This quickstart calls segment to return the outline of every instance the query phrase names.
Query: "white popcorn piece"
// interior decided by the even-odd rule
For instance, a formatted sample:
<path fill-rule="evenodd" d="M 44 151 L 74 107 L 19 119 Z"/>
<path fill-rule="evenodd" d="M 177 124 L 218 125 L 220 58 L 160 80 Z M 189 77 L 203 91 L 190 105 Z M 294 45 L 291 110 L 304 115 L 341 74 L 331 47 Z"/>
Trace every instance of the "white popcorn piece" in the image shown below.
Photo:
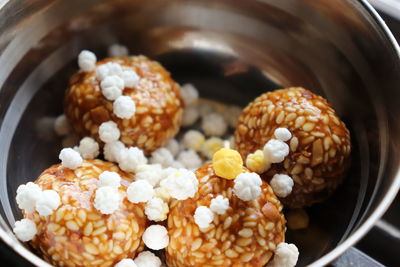
<path fill-rule="evenodd" d="M 127 197 L 129 201 L 136 204 L 137 203 L 146 202 L 152 199 L 154 194 L 154 190 L 151 184 L 145 180 L 137 180 L 139 181 L 132 182 L 127 189 Z"/>
<path fill-rule="evenodd" d="M 280 140 L 284 142 L 288 141 L 292 136 L 291 132 L 286 128 L 276 128 L 274 132 L 274 137 L 275 135 L 276 139 Z"/>
<path fill-rule="evenodd" d="M 99 145 L 93 138 L 89 137 L 85 137 L 80 141 L 79 145 L 78 150 L 81 156 L 85 159 L 95 159 L 99 154 Z"/>
<path fill-rule="evenodd" d="M 212 104 L 208 101 L 204 102 L 203 102 L 198 105 L 197 108 L 199 112 L 201 117 L 203 117 L 207 115 L 215 112 L 215 108 L 213 104 Z"/>
<path fill-rule="evenodd" d="M 211 137 L 205 141 L 201 150 L 201 154 L 211 160 L 215 152 L 224 147 L 224 142 L 221 138 L 215 137 Z"/>
<path fill-rule="evenodd" d="M 136 147 L 130 147 L 130 148 L 124 151 L 120 157 L 119 166 L 123 171 L 130 172 L 134 172 L 136 168 L 140 165 L 145 164 L 147 163 L 147 159 L 144 155 L 143 151 L 140 149 Z"/>
<path fill-rule="evenodd" d="M 140 78 L 137 73 L 133 70 L 124 70 L 121 75 L 121 79 L 122 78 L 124 82 L 126 87 L 130 88 L 134 88 L 135 87 L 139 84 Z"/>
<path fill-rule="evenodd" d="M 190 106 L 189 107 L 185 107 L 182 117 L 182 121 L 181 123 L 183 127 L 187 127 L 192 125 L 197 121 L 200 116 L 200 114 L 197 108 Z"/>
<path fill-rule="evenodd" d="M 176 169 L 185 168 L 185 167 L 182 163 L 178 161 L 174 161 L 171 165 L 171 167 Z"/>
<path fill-rule="evenodd" d="M 109 122 L 104 122 L 100 125 L 99 130 L 99 136 L 101 140 L 105 143 L 110 143 L 118 140 L 120 136 L 120 131 L 116 123 L 112 121 L 107 121 Z"/>
<path fill-rule="evenodd" d="M 228 106 L 223 110 L 222 114 L 225 120 L 231 128 L 236 128 L 237 123 L 240 115 L 241 115 L 242 111 L 242 108 L 238 106 Z"/>
<path fill-rule="evenodd" d="M 103 187 L 101 187 L 96 190 L 94 202 L 94 207 L 98 210 L 103 214 L 111 214 L 116 211 L 119 207 L 121 199 L 120 195 L 117 189 L 113 187 L 107 186 Z"/>
<path fill-rule="evenodd" d="M 54 130 L 58 136 L 65 136 L 69 134 L 71 131 L 71 127 L 64 113 L 55 119 L 54 124 Z"/>
<path fill-rule="evenodd" d="M 156 255 L 149 251 L 144 251 L 140 253 L 139 253 L 137 257 L 134 260 L 134 261 L 137 266 L 138 267 L 161 267 L 162 263 L 161 261 Z"/>
<path fill-rule="evenodd" d="M 153 186 L 153 187 L 158 185 L 160 181 L 164 178 L 164 176 L 162 168 L 160 164 L 141 164 L 136 167 L 135 172 L 135 176 L 136 180 L 145 180 Z"/>
<path fill-rule="evenodd" d="M 200 227 L 198 228 L 208 228 L 213 220 L 214 219 L 214 215 L 212 211 L 208 208 L 204 206 L 198 206 L 196 210 L 194 215 L 194 219 L 195 223 Z"/>
<path fill-rule="evenodd" d="M 126 150 L 128 150 L 122 142 L 118 141 L 113 141 L 115 142 L 106 143 L 104 146 L 104 158 L 109 161 L 114 162 L 119 162 L 121 159 L 121 157 Z"/>
<path fill-rule="evenodd" d="M 52 190 L 44 190 L 41 194 L 40 198 L 37 201 L 35 207 L 36 211 L 42 216 L 47 216 L 52 214 L 61 204 L 61 200 L 59 195 L 56 191 Z"/>
<path fill-rule="evenodd" d="M 24 242 L 26 242 L 32 240 L 33 238 L 37 233 L 37 228 L 35 222 L 31 220 L 27 219 L 23 219 L 19 221 L 16 221 L 14 226 L 13 231 L 18 239 Z"/>
<path fill-rule="evenodd" d="M 256 199 L 260 194 L 261 192 L 261 187 L 262 181 L 260 177 L 257 173 L 241 173 L 235 178 L 234 183 L 234 188 L 233 190 L 234 192 L 238 198 L 244 201 L 248 201 Z"/>
<path fill-rule="evenodd" d="M 198 152 L 200 151 L 205 141 L 205 139 L 204 135 L 200 132 L 196 130 L 188 130 L 184 135 L 182 141 L 184 147 L 192 150 Z"/>
<path fill-rule="evenodd" d="M 226 213 L 226 211 L 229 207 L 229 200 L 228 198 L 224 198 L 222 195 L 218 195 L 217 197 L 211 200 L 210 208 L 211 210 L 212 211 L 220 215 L 222 215 Z"/>
<path fill-rule="evenodd" d="M 164 221 L 167 217 L 169 210 L 168 204 L 164 202 L 161 198 L 154 197 L 148 201 L 145 207 L 145 213 L 147 217 L 149 220 L 158 222 L 160 221 Z"/>
<path fill-rule="evenodd" d="M 160 182 L 161 187 L 165 188 L 173 198 L 180 200 L 184 200 L 188 198 L 192 198 L 198 190 L 198 181 L 194 173 L 195 172 L 190 171 L 186 169 L 177 169 L 172 171 L 167 177 Z"/>
<path fill-rule="evenodd" d="M 225 134 L 227 130 L 227 126 L 228 126 L 224 119 L 220 114 L 216 113 L 212 113 L 205 115 L 202 119 L 202 123 L 201 125 L 202 129 L 207 136 L 221 136 Z"/>
<path fill-rule="evenodd" d="M 80 140 L 78 136 L 75 134 L 70 134 L 63 138 L 62 143 L 62 147 L 64 148 L 73 147 L 78 144 Z"/>
<path fill-rule="evenodd" d="M 116 172 L 104 171 L 99 176 L 99 182 L 98 186 L 101 187 L 108 186 L 117 189 L 120 187 L 121 183 L 121 176 L 117 173 Z"/>
<path fill-rule="evenodd" d="M 270 139 L 264 146 L 263 150 L 266 160 L 272 163 L 279 163 L 283 161 L 285 157 L 289 154 L 289 146 L 284 142 L 280 140 L 274 139 Z"/>
<path fill-rule="evenodd" d="M 110 75 L 112 76 L 107 76 L 101 81 L 100 85 L 103 96 L 107 99 L 111 101 L 115 100 L 122 95 L 122 92 L 125 86 L 123 79 L 116 75 Z"/>
<path fill-rule="evenodd" d="M 40 199 L 42 192 L 41 188 L 36 184 L 32 182 L 28 182 L 27 184 L 20 185 L 17 190 L 17 192 L 16 201 L 19 208 L 23 210 L 28 214 L 32 214 L 35 210 L 36 202 Z"/>
<path fill-rule="evenodd" d="M 106 63 L 101 65 L 96 68 L 96 77 L 100 82 L 108 76 L 114 75 L 121 76 L 123 71 L 121 65 L 117 63 L 113 62 L 108 62 Z"/>
<path fill-rule="evenodd" d="M 178 155 L 177 160 L 178 161 L 184 165 L 185 167 L 186 168 L 190 170 L 194 170 L 198 168 L 202 165 L 202 161 L 198 154 L 195 151 L 191 150 L 183 150 L 185 151 L 181 151 Z"/>
<path fill-rule="evenodd" d="M 78 152 L 71 148 L 63 148 L 60 153 L 59 155 L 59 159 L 63 162 L 61 162 L 62 166 L 63 166 L 70 169 L 75 169 L 82 165 L 83 160 L 81 156 Z"/>
<path fill-rule="evenodd" d="M 154 151 L 151 155 L 150 162 L 154 164 L 161 164 L 161 166 L 165 168 L 170 167 L 174 160 L 174 158 L 171 152 L 167 149 L 162 147 Z"/>
<path fill-rule="evenodd" d="M 144 232 L 142 236 L 142 239 L 145 245 L 149 248 L 153 250 L 159 250 L 164 248 L 168 246 L 169 240 L 168 230 L 163 226 L 161 225 L 150 225 Z"/>
<path fill-rule="evenodd" d="M 182 85 L 181 90 L 181 95 L 183 99 L 185 106 L 190 106 L 196 103 L 199 97 L 199 95 L 198 91 L 194 86 L 194 85 L 187 83 L 189 84 L 186 84 Z"/>
<path fill-rule="evenodd" d="M 161 187 L 158 187 L 154 188 L 154 197 L 160 198 L 161 199 L 166 202 L 168 202 L 171 197 L 167 189 L 163 187 L 159 186 Z"/>
<path fill-rule="evenodd" d="M 115 43 L 117 44 L 113 44 L 108 47 L 108 53 L 109 57 L 122 57 L 127 56 L 129 55 L 129 51 L 127 47 L 123 45 L 119 44 Z"/>
<path fill-rule="evenodd" d="M 132 118 L 136 111 L 136 105 L 132 98 L 128 96 L 120 96 L 114 101 L 113 106 L 113 111 L 115 115 L 119 118 L 123 119 L 127 119 Z"/>
<path fill-rule="evenodd" d="M 283 198 L 287 197 L 292 191 L 293 185 L 294 187 L 294 182 L 292 178 L 289 176 L 285 174 L 275 174 L 271 180 L 270 185 L 276 195 Z"/>
<path fill-rule="evenodd" d="M 299 253 L 298 249 L 294 244 L 290 244 L 282 242 L 276 247 L 275 254 L 272 260 L 267 266 L 270 267 L 294 267 L 296 264 L 298 260 Z"/>
<path fill-rule="evenodd" d="M 177 140 L 175 139 L 171 139 L 168 143 L 165 148 L 167 148 L 171 153 L 174 157 L 178 154 L 180 150 L 180 146 Z"/>
<path fill-rule="evenodd" d="M 124 259 L 123 259 L 113 266 L 116 267 L 137 267 L 137 266 L 133 260 L 131 259 L 126 259 L 128 258 Z"/>
<path fill-rule="evenodd" d="M 78 65 L 80 69 L 86 72 L 89 72 L 94 70 L 96 66 L 96 62 L 97 60 L 96 55 L 92 52 L 87 50 L 83 50 L 79 53 L 78 58 Z"/>

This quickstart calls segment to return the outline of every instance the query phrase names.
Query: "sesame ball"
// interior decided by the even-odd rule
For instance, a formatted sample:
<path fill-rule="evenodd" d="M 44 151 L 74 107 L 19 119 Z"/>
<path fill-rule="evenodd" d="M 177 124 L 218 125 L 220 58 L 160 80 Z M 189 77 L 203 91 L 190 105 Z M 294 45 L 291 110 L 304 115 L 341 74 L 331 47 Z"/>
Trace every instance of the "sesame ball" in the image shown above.
<path fill-rule="evenodd" d="M 142 56 L 134 56 L 130 57 L 120 57 L 108 58 L 97 62 L 95 70 L 89 72 L 79 71 L 71 77 L 64 101 L 66 115 L 72 127 L 79 136 L 90 136 L 99 141 L 99 127 L 103 122 L 112 121 L 116 123 L 121 133 L 120 140 L 127 146 L 136 146 L 142 149 L 147 154 L 164 145 L 179 131 L 183 109 L 183 100 L 181 99 L 179 85 L 171 78 L 169 73 L 157 62 Z M 131 98 L 134 104 L 135 110 L 131 102 L 123 101 L 114 105 L 114 100 L 120 97 L 118 91 L 122 78 L 124 87 L 121 94 Z M 121 79 L 105 80 L 112 75 L 120 77 Z M 102 91 L 106 91 L 105 96 Z"/>
<path fill-rule="evenodd" d="M 138 252 L 142 251 L 144 247 L 141 237 L 147 226 L 147 222 L 143 204 L 132 204 L 125 196 L 127 187 L 133 179 L 133 175 L 121 171 L 115 164 L 99 160 L 85 160 L 82 165 L 74 170 L 64 167 L 60 164 L 54 165 L 44 171 L 35 182 L 43 191 L 54 190 L 60 196 L 61 204 L 49 216 L 42 216 L 36 211 L 28 215 L 24 213 L 25 218 L 33 221 L 36 225 L 37 233 L 30 242 L 33 248 L 40 252 L 46 261 L 56 266 L 101 266 L 113 266 L 125 258 L 134 258 Z M 117 209 L 110 214 L 103 214 L 95 208 L 95 197 L 97 190 L 106 188 L 117 190 L 121 197 Z M 121 178 L 121 185 L 118 189 L 108 186 L 99 187 L 100 182 L 98 177 L 106 171 L 118 173 Z"/>
<path fill-rule="evenodd" d="M 199 190 L 193 197 L 185 200 L 172 200 L 170 204 L 170 211 L 168 219 L 168 228 L 170 239 L 166 252 L 166 258 L 168 266 L 245 266 L 256 266 L 261 267 L 268 263 L 272 257 L 277 245 L 284 241 L 285 223 L 281 204 L 265 181 L 262 182 L 262 192 L 256 200 L 248 201 L 241 200 L 233 193 L 234 181 L 225 179 L 216 175 L 213 169 L 212 163 L 207 163 L 195 172 L 199 183 Z M 196 210 L 201 209 L 197 219 L 205 223 L 211 215 L 203 207 L 210 207 L 212 201 L 219 196 L 229 199 L 229 207 L 223 214 L 213 213 L 211 222 L 207 228 L 200 228 L 195 221 Z"/>
<path fill-rule="evenodd" d="M 264 150 L 264 154 L 273 158 L 272 166 L 262 176 L 269 181 L 276 173 L 289 175 L 294 181 L 293 191 L 286 197 L 280 199 L 284 204 L 292 208 L 299 208 L 323 201 L 332 193 L 341 182 L 348 165 L 351 147 L 349 131 L 328 102 L 323 98 L 305 89 L 296 87 L 266 93 L 257 98 L 246 107 L 241 115 L 234 135 L 235 147 L 245 159 L 251 153 L 263 148 L 271 140 L 276 138 L 281 139 L 279 144 L 277 139 Z M 286 133 L 284 137 L 280 128 L 285 128 L 291 132 L 291 138 L 283 144 L 284 140 L 290 136 Z M 284 157 L 283 162 L 279 161 Z M 288 147 L 288 156 L 286 152 Z"/>

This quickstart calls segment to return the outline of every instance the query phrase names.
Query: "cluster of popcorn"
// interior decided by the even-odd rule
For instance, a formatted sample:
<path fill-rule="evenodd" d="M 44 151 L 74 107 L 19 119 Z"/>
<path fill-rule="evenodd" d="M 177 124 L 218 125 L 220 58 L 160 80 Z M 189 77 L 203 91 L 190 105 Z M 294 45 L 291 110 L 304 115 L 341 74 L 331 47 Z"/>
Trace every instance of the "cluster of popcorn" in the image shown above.
<path fill-rule="evenodd" d="M 52 190 L 42 190 L 38 185 L 31 182 L 29 182 L 26 184 L 20 185 L 17 190 L 16 200 L 18 207 L 26 213 L 26 214 L 30 214 L 36 211 L 41 216 L 45 217 L 50 215 L 60 206 L 61 202 L 60 197 L 56 191 Z M 37 231 L 36 227 L 35 222 L 29 219 L 23 219 L 16 222 L 14 228 L 14 232 L 20 240 L 25 242 L 30 240 L 36 235 Z"/>
<path fill-rule="evenodd" d="M 253 153 L 249 154 L 246 159 L 246 167 L 252 171 L 260 174 L 266 172 L 270 168 L 271 164 L 275 163 L 279 163 L 283 162 L 285 158 L 289 153 L 289 146 L 285 142 L 289 141 L 292 137 L 291 132 L 286 128 L 277 128 L 274 132 L 275 139 L 270 139 L 264 146 L 263 150 L 258 150 Z M 285 198 L 291 193 L 294 185 L 293 179 L 289 176 L 285 174 L 275 174 L 270 182 L 270 186 L 271 186 L 275 194 L 279 197 Z"/>

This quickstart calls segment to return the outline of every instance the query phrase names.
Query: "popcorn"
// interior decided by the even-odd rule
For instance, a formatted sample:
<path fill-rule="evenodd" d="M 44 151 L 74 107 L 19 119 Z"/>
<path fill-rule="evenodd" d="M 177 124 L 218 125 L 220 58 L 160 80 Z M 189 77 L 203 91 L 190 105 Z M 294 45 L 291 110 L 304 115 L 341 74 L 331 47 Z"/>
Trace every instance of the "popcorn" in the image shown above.
<path fill-rule="evenodd" d="M 205 139 L 204 135 L 200 132 L 196 130 L 188 130 L 183 137 L 182 141 L 183 145 L 185 148 L 193 150 L 197 152 L 201 149 L 205 141 Z"/>
<path fill-rule="evenodd" d="M 40 199 L 42 192 L 41 188 L 38 185 L 31 182 L 29 182 L 25 185 L 20 185 L 17 190 L 17 192 L 16 201 L 19 208 L 23 210 L 28 214 L 32 214 L 35 210 L 36 202 Z"/>
<path fill-rule="evenodd" d="M 108 76 L 115 75 L 119 76 L 123 73 L 122 68 L 120 64 L 113 62 L 108 62 L 106 63 L 101 65 L 96 68 L 96 77 L 100 82 Z"/>
<path fill-rule="evenodd" d="M 215 174 L 223 178 L 231 180 L 243 172 L 243 163 L 242 159 L 240 155 L 237 151 L 232 149 L 223 148 L 214 153 L 212 164 Z"/>
<path fill-rule="evenodd" d="M 115 101 L 113 104 L 113 111 L 115 115 L 119 118 L 124 119 L 128 119 L 132 117 L 135 113 L 136 109 L 136 105 L 135 103 L 130 96 L 119 96 Z"/>
<path fill-rule="evenodd" d="M 144 155 L 142 150 L 136 147 L 130 147 L 129 149 L 125 150 L 125 151 L 120 157 L 119 166 L 123 171 L 130 172 L 134 172 L 137 167 L 138 166 L 147 163 L 147 159 Z"/>
<path fill-rule="evenodd" d="M 115 267 L 137 267 L 137 266 L 133 260 L 131 259 L 124 259 L 118 262 L 118 263 L 113 266 Z"/>
<path fill-rule="evenodd" d="M 97 60 L 96 55 L 92 52 L 87 50 L 83 50 L 79 53 L 78 58 L 78 64 L 80 69 L 86 72 L 89 72 L 94 70 L 96 66 L 96 62 Z"/>
<path fill-rule="evenodd" d="M 194 173 L 186 169 L 178 169 L 173 171 L 164 179 L 160 183 L 161 187 L 163 187 L 169 192 L 170 196 L 179 200 L 184 200 L 188 198 L 194 197 L 195 194 L 198 190 L 198 181 Z"/>
<path fill-rule="evenodd" d="M 198 105 L 198 110 L 201 116 L 203 117 L 211 113 L 213 113 L 215 112 L 215 108 L 214 107 L 211 103 L 207 101 L 208 102 L 203 102 Z"/>
<path fill-rule="evenodd" d="M 275 174 L 271 180 L 270 185 L 274 192 L 278 197 L 284 198 L 288 196 L 292 191 L 292 189 L 294 185 L 294 183 L 291 177 L 287 175 L 283 174 Z"/>
<path fill-rule="evenodd" d="M 111 57 L 119 57 L 128 56 L 129 52 L 128 48 L 126 46 L 118 44 L 112 44 L 112 45 L 108 47 L 108 55 Z"/>
<path fill-rule="evenodd" d="M 118 140 L 120 136 L 120 132 L 116 123 L 112 121 L 107 121 L 109 122 L 104 122 L 100 125 L 99 130 L 99 136 L 101 140 L 105 143 L 108 143 L 113 142 Z"/>
<path fill-rule="evenodd" d="M 191 107 L 186 107 L 183 112 L 182 119 L 182 123 L 181 121 L 182 126 L 187 127 L 192 125 L 196 122 L 200 115 L 200 114 L 197 108 L 193 107 L 189 106 Z"/>
<path fill-rule="evenodd" d="M 242 200 L 244 201 L 248 201 L 256 199 L 259 196 L 261 192 L 261 187 L 262 181 L 259 175 L 255 173 L 242 173 L 238 175 L 234 181 L 234 186 L 233 190 L 237 197 Z"/>
<path fill-rule="evenodd" d="M 228 198 L 224 198 L 222 195 L 218 195 L 217 197 L 211 200 L 210 208 L 211 210 L 212 211 L 220 215 L 222 215 L 226 213 L 226 211 L 229 207 L 229 200 Z"/>
<path fill-rule="evenodd" d="M 122 92 L 125 86 L 124 80 L 119 77 L 120 76 L 114 75 L 110 75 L 112 76 L 107 76 L 101 81 L 100 85 L 102 92 L 103 96 L 107 99 L 111 101 L 115 100 L 122 95 Z"/>
<path fill-rule="evenodd" d="M 185 168 L 185 167 L 182 163 L 178 161 L 174 161 L 171 165 L 171 167 L 175 168 L 176 169 Z"/>
<path fill-rule="evenodd" d="M 291 132 L 286 128 L 276 128 L 274 132 L 274 137 L 275 135 L 276 139 L 280 140 L 284 142 L 290 140 L 292 136 Z"/>
<path fill-rule="evenodd" d="M 168 204 L 166 203 L 160 198 L 155 197 L 155 198 L 150 199 L 147 203 L 145 209 L 145 213 L 147 217 L 149 220 L 158 222 L 159 221 L 164 221 L 167 217 L 169 210 Z"/>
<path fill-rule="evenodd" d="M 121 75 L 121 77 L 125 83 L 125 86 L 129 88 L 131 88 L 135 87 L 139 84 L 140 78 L 137 73 L 133 70 L 124 70 Z"/>
<path fill-rule="evenodd" d="M 215 137 L 211 137 L 205 141 L 201 150 L 202 155 L 203 155 L 209 159 L 212 159 L 214 153 L 224 147 L 224 142 L 221 138 Z"/>
<path fill-rule="evenodd" d="M 59 159 L 63 162 L 61 162 L 62 166 L 63 166 L 70 169 L 75 169 L 82 165 L 83 160 L 79 153 L 73 149 L 71 148 L 65 148 L 63 149 L 62 149 L 59 155 Z"/>
<path fill-rule="evenodd" d="M 205 115 L 202 120 L 202 124 L 201 125 L 202 129 L 207 136 L 220 136 L 224 135 L 227 130 L 227 124 L 224 119 L 220 114 L 216 113 L 212 113 Z"/>
<path fill-rule="evenodd" d="M 175 139 L 171 139 L 167 144 L 165 148 L 167 148 L 171 153 L 174 157 L 179 153 L 180 149 L 180 147 L 178 141 Z"/>
<path fill-rule="evenodd" d="M 150 160 L 151 163 L 156 163 L 161 164 L 161 166 L 166 168 L 167 167 L 171 166 L 174 160 L 174 158 L 171 152 L 166 148 L 160 148 L 152 152 Z"/>
<path fill-rule="evenodd" d="M 62 136 L 68 135 L 71 131 L 71 127 L 64 113 L 55 119 L 54 124 L 54 131 L 55 131 L 57 135 Z"/>
<path fill-rule="evenodd" d="M 135 176 L 136 180 L 145 180 L 153 186 L 155 186 L 159 184 L 160 180 L 164 178 L 162 168 L 160 164 L 141 164 L 140 166 L 139 164 L 135 170 Z"/>
<path fill-rule="evenodd" d="M 163 187 L 158 187 L 154 189 L 154 197 L 160 198 L 161 199 L 166 202 L 168 202 L 168 201 L 171 197 L 167 189 Z"/>
<path fill-rule="evenodd" d="M 237 123 L 240 115 L 241 115 L 242 111 L 242 108 L 237 106 L 228 106 L 228 107 L 224 109 L 222 114 L 225 120 L 231 128 L 236 128 Z"/>
<path fill-rule="evenodd" d="M 145 230 L 143 234 L 142 239 L 145 245 L 149 248 L 153 250 L 159 250 L 167 247 L 169 242 L 169 238 L 167 229 L 164 226 L 160 225 L 151 225 Z"/>
<path fill-rule="evenodd" d="M 35 207 L 36 211 L 42 216 L 47 216 L 52 214 L 61 204 L 61 200 L 59 195 L 56 191 L 52 190 L 44 190 L 41 194 L 39 199 L 37 201 Z"/>
<path fill-rule="evenodd" d="M 115 162 L 119 162 L 121 159 L 121 157 L 126 150 L 128 150 L 122 142 L 118 141 L 113 141 L 115 142 L 106 143 L 104 146 L 104 158 L 109 161 Z"/>
<path fill-rule="evenodd" d="M 274 139 L 270 139 L 265 145 L 263 149 L 264 155 L 266 159 L 267 160 L 272 163 L 279 163 L 283 161 L 285 157 L 289 154 L 289 147 L 287 144 L 280 140 Z"/>
<path fill-rule="evenodd" d="M 99 182 L 98 186 L 101 187 L 109 186 L 110 187 L 117 189 L 119 188 L 121 184 L 120 185 L 121 178 L 119 174 L 115 172 L 105 171 L 101 173 L 99 177 Z"/>
<path fill-rule="evenodd" d="M 196 103 L 198 99 L 199 95 L 199 94 L 197 90 L 193 85 L 188 83 L 189 84 L 186 84 L 182 85 L 181 90 L 181 95 L 183 99 L 185 106 L 190 106 Z"/>
<path fill-rule="evenodd" d="M 292 267 L 296 265 L 298 259 L 299 253 L 299 252 L 297 248 L 294 244 L 290 244 L 282 242 L 283 243 L 278 244 L 278 245 L 275 251 L 275 254 L 272 261 L 268 264 L 268 267 Z"/>
<path fill-rule="evenodd" d="M 138 267 L 160 267 L 162 264 L 160 259 L 151 252 L 150 251 L 146 251 L 139 253 L 139 254 L 134 261 L 137 266 Z"/>
<path fill-rule="evenodd" d="M 81 156 L 85 159 L 95 159 L 99 154 L 99 145 L 93 138 L 89 137 L 84 137 L 80 142 L 78 149 L 79 152 Z"/>
<path fill-rule="evenodd" d="M 194 215 L 194 219 L 195 223 L 200 227 L 198 228 L 208 228 L 213 220 L 214 219 L 214 215 L 212 211 L 208 208 L 204 206 L 198 206 L 196 210 Z"/>
<path fill-rule="evenodd" d="M 106 187 L 101 187 L 96 190 L 94 202 L 94 207 L 98 210 L 103 214 L 111 214 L 119 208 L 119 206 L 121 199 L 118 191 L 116 188 L 108 186 L 104 186 Z"/>
<path fill-rule="evenodd" d="M 199 168 L 202 164 L 202 160 L 201 159 L 195 151 L 191 150 L 183 150 L 185 151 L 181 151 L 178 155 L 177 160 L 184 165 L 184 167 L 191 170 Z"/>
<path fill-rule="evenodd" d="M 145 180 L 137 180 L 139 181 L 132 182 L 127 189 L 127 197 L 129 201 L 136 204 L 137 203 L 146 202 L 153 198 L 154 192 L 154 190 L 151 184 Z"/>
<path fill-rule="evenodd" d="M 249 154 L 246 159 L 246 166 L 250 171 L 255 172 L 260 174 L 265 172 L 266 171 L 270 168 L 270 164 L 265 158 L 264 154 L 262 150 L 258 150 L 253 153 Z"/>
<path fill-rule="evenodd" d="M 290 229 L 295 230 L 304 229 L 308 227 L 309 223 L 309 217 L 305 210 L 303 209 L 293 209 L 295 210 L 290 210 L 286 215 L 287 221 L 287 225 L 289 228 Z"/>
<path fill-rule="evenodd" d="M 23 219 L 19 221 L 16 221 L 14 226 L 13 231 L 18 239 L 24 242 L 30 241 L 37 234 L 37 230 L 35 222 L 31 220 L 27 219 Z"/>

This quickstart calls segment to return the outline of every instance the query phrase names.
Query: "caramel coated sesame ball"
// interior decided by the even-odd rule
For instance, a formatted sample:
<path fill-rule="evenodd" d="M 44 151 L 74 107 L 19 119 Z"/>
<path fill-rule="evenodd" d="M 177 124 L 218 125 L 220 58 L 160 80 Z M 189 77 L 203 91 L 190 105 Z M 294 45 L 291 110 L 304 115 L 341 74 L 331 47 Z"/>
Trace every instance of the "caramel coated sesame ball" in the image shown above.
<path fill-rule="evenodd" d="M 270 169 L 262 176 L 268 180 L 271 179 L 273 175 L 277 173 L 290 175 L 295 182 L 292 194 L 280 200 L 286 205 L 293 208 L 298 208 L 322 201 L 330 195 L 342 181 L 344 173 L 347 168 L 351 147 L 349 131 L 337 115 L 327 100 L 305 89 L 296 87 L 266 93 L 257 98 L 246 107 L 240 117 L 234 136 L 235 148 L 239 151 L 243 158 L 259 149 L 263 149 L 264 143 L 273 138 L 275 129 L 281 127 L 287 128 L 292 133 L 292 138 L 286 142 L 290 148 L 289 154 L 282 163 L 272 164 Z"/>
<path fill-rule="evenodd" d="M 285 220 L 281 211 L 282 207 L 279 201 L 267 183 L 263 182 L 261 195 L 253 201 L 242 201 L 233 193 L 234 181 L 221 178 L 214 173 L 212 163 L 207 163 L 195 172 L 199 183 L 199 189 L 195 196 L 184 201 L 174 200 L 170 203 L 170 211 L 168 221 L 168 228 L 170 239 L 166 252 L 167 265 L 172 267 L 195 266 L 264 266 L 271 258 L 277 245 L 284 241 L 285 227 Z M 192 217 L 199 206 L 209 207 L 212 199 L 220 195 L 229 199 L 229 207 L 223 215 L 215 213 L 213 221 L 208 228 L 200 229 Z"/>
<path fill-rule="evenodd" d="M 61 198 L 61 204 L 51 215 L 44 217 L 35 212 L 24 216 L 36 222 L 38 233 L 30 243 L 48 262 L 57 266 L 112 266 L 125 258 L 134 258 L 144 247 L 141 237 L 147 225 L 147 221 L 144 211 L 144 206 L 140 204 L 134 204 L 128 201 L 126 197 L 122 200 L 118 209 L 110 215 L 101 214 L 93 205 L 95 194 L 99 182 L 98 177 L 104 171 L 115 171 L 122 177 L 119 192 L 122 196 L 126 195 L 126 189 L 132 180 L 132 175 L 120 171 L 118 167 L 112 163 L 99 160 L 83 161 L 83 165 L 74 170 L 66 168 L 59 164 L 54 165 L 44 171 L 35 182 L 44 190 L 55 190 Z"/>
<path fill-rule="evenodd" d="M 71 77 L 64 103 L 65 107 L 65 113 L 76 133 L 82 136 L 91 136 L 100 142 L 98 134 L 99 127 L 102 123 L 110 120 L 116 122 L 121 133 L 120 139 L 126 146 L 136 146 L 142 149 L 147 154 L 166 144 L 179 131 L 183 109 L 183 102 L 181 98 L 179 85 L 175 83 L 168 72 L 157 61 L 152 61 L 144 56 L 133 56 L 131 57 L 124 57 L 108 58 L 97 62 L 97 67 L 105 63 L 112 62 L 120 64 L 123 70 L 134 70 L 140 78 L 136 87 L 125 87 L 122 94 L 131 97 L 136 106 L 135 114 L 130 118 L 122 119 L 116 116 L 113 111 L 113 102 L 105 98 L 102 93 L 99 81 L 96 77 L 96 70 L 89 72 L 79 71 Z"/>

